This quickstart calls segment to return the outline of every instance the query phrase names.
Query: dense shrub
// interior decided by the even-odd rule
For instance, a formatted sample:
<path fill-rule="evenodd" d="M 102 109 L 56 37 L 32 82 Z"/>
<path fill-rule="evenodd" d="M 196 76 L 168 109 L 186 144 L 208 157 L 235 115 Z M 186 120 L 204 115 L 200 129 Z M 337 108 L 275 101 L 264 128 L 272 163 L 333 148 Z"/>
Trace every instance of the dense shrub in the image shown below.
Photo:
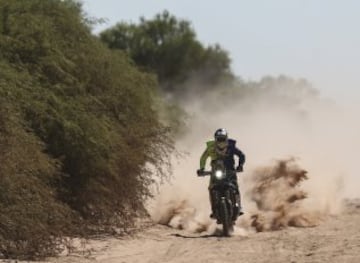
<path fill-rule="evenodd" d="M 110 50 L 91 34 L 90 27 L 83 15 L 79 4 L 71 1 L 49 0 L 0 0 L 0 207 L 2 212 L 0 216 L 0 248 L 3 255 L 10 257 L 38 257 L 56 252 L 64 235 L 81 226 L 82 234 L 92 231 L 106 231 L 115 226 L 124 230 L 134 222 L 133 218 L 143 209 L 143 202 L 150 194 L 148 187 L 154 180 L 153 173 L 165 177 L 169 153 L 172 149 L 172 141 L 166 128 L 160 123 L 155 104 L 157 82 L 153 76 L 139 72 L 124 52 Z"/>

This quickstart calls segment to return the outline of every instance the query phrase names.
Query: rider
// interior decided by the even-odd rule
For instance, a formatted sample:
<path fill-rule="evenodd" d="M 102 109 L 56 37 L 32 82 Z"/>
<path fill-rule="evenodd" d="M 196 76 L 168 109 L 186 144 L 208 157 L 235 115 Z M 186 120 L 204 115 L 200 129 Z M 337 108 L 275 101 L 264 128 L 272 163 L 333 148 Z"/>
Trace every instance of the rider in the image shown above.
<path fill-rule="evenodd" d="M 236 189 L 236 202 L 238 207 L 239 215 L 243 214 L 241 203 L 239 188 L 238 186 L 236 172 L 243 172 L 243 165 L 245 162 L 245 156 L 241 150 L 236 147 L 236 141 L 228 138 L 228 132 L 222 128 L 217 130 L 214 135 L 214 140 L 207 142 L 207 147 L 203 153 L 200 159 L 200 168 L 197 172 L 200 177 L 204 171 L 205 167 L 207 158 L 210 157 L 212 163 L 216 160 L 222 159 L 226 168 L 230 174 L 230 179 L 234 185 Z M 209 190 L 210 200 L 212 212 L 210 216 L 212 218 L 216 218 L 215 214 L 216 210 L 215 205 L 215 199 L 216 197 L 214 191 L 212 191 L 213 184 L 210 180 Z M 234 155 L 238 155 L 238 165 L 235 171 L 235 164 Z"/>

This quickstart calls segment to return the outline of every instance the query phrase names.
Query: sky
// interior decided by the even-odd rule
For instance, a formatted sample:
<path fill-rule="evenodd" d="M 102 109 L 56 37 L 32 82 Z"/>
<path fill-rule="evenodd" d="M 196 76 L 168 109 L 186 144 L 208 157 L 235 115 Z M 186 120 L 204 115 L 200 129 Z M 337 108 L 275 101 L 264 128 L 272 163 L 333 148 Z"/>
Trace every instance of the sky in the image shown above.
<path fill-rule="evenodd" d="M 229 52 L 232 62 L 232 67 L 235 74 L 246 80 L 257 80 L 266 75 L 276 76 L 282 74 L 297 78 L 306 78 L 325 96 L 336 100 L 354 103 L 360 103 L 360 1 L 356 0 L 225 0 L 221 1 L 207 0 L 136 0 L 129 1 L 118 0 L 83 0 L 85 10 L 90 16 L 107 19 L 106 23 L 98 26 L 94 29 L 96 33 L 115 24 L 120 21 L 137 22 L 140 16 L 151 18 L 160 11 L 167 10 L 177 17 L 191 21 L 200 41 L 206 45 L 218 43 Z"/>

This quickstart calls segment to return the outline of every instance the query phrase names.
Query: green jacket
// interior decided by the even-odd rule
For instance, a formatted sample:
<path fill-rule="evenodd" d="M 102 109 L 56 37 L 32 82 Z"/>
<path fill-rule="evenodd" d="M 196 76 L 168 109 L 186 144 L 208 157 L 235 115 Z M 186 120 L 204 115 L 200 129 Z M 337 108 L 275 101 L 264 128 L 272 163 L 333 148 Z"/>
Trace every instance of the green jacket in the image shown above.
<path fill-rule="evenodd" d="M 238 156 L 238 166 L 242 166 L 245 162 L 245 156 L 241 150 L 236 147 L 236 141 L 231 139 L 228 139 L 228 144 L 224 153 L 219 153 L 216 149 L 215 141 L 208 141 L 206 150 L 205 150 L 200 159 L 200 169 L 205 168 L 206 162 L 206 160 L 210 157 L 212 162 L 213 161 L 219 159 L 219 158 L 223 159 L 225 167 L 229 170 L 235 170 L 235 161 L 234 156 Z"/>
<path fill-rule="evenodd" d="M 207 147 L 201 156 L 200 161 L 200 168 L 203 169 L 204 169 L 206 164 L 206 161 L 210 156 L 211 160 L 211 161 L 216 160 L 218 156 L 217 155 L 215 147 L 215 141 L 213 140 L 211 141 L 209 141 L 206 143 Z"/>

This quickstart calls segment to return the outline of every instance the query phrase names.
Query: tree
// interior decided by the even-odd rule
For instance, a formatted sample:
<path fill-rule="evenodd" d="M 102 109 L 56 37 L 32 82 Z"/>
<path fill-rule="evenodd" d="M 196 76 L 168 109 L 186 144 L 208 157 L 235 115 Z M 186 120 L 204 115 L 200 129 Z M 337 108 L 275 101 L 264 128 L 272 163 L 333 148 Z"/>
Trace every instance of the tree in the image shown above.
<path fill-rule="evenodd" d="M 143 17 L 140 20 L 139 24 L 119 23 L 112 28 L 106 30 L 100 34 L 100 39 L 112 49 L 116 49 L 123 50 L 129 54 L 136 64 L 141 66 L 145 71 L 155 72 L 164 91 L 178 93 L 184 91 L 184 82 L 192 78 L 196 77 L 203 87 L 213 87 L 219 81 L 226 77 L 232 76 L 230 69 L 230 60 L 228 54 L 218 45 L 206 47 L 197 39 L 196 35 L 189 22 L 185 20 L 179 19 L 165 11 L 157 15 L 152 19 L 148 20 Z"/>

